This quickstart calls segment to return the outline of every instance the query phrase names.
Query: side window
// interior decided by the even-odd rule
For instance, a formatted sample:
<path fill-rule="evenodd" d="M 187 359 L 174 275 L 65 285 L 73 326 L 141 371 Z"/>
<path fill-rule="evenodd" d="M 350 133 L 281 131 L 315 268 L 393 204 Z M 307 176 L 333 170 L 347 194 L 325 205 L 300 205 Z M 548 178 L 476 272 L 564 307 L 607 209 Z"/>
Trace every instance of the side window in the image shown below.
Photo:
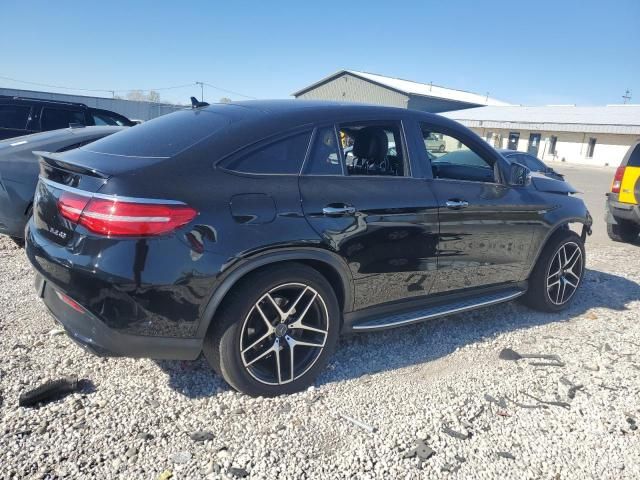
<path fill-rule="evenodd" d="M 112 115 L 107 114 L 102 112 L 92 112 L 91 115 L 93 119 L 95 125 L 100 125 L 123 126 L 128 126 L 129 124 L 125 122 L 125 119 Z"/>
<path fill-rule="evenodd" d="M 636 144 L 635 148 L 631 153 L 628 162 L 627 166 L 634 167 L 640 167 L 640 144 Z"/>
<path fill-rule="evenodd" d="M 368 124 L 364 123 L 339 125 L 339 131 L 341 145 L 345 159 L 345 166 L 349 175 L 405 176 L 407 175 L 406 160 L 403 149 L 401 133 L 401 126 L 399 122 L 380 123 L 376 122 Z"/>
<path fill-rule="evenodd" d="M 31 107 L 22 105 L 0 105 L 0 128 L 15 129 L 26 129 Z"/>
<path fill-rule="evenodd" d="M 260 174 L 298 174 L 300 170 L 306 154 L 310 138 L 310 131 L 302 134 L 298 134 L 276 142 L 267 145 L 244 155 L 237 157 L 233 157 L 229 160 L 223 162 L 221 167 L 238 172 Z"/>
<path fill-rule="evenodd" d="M 85 125 L 85 116 L 83 111 L 64 110 L 51 108 L 44 108 L 42 113 L 41 122 L 41 130 L 46 131 L 58 129 L 67 128 L 72 124 L 78 124 Z"/>
<path fill-rule="evenodd" d="M 336 135 L 335 131 L 333 127 L 324 127 L 317 130 L 310 155 L 307 161 L 307 166 L 304 173 L 311 175 L 342 175 L 342 168 Z"/>
<path fill-rule="evenodd" d="M 425 150 L 430 162 L 434 178 L 442 178 L 471 181 L 490 182 L 495 182 L 493 167 L 480 155 L 466 145 L 464 141 L 454 137 L 437 131 L 432 127 L 426 124 L 420 124 L 421 128 Z"/>

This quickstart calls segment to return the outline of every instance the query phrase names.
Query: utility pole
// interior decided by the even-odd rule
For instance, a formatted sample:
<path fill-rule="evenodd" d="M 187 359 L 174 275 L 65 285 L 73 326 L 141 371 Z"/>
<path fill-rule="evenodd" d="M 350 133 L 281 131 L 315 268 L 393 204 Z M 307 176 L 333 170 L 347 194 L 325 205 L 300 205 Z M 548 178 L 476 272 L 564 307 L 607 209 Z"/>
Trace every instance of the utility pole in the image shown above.
<path fill-rule="evenodd" d="M 623 99 L 623 103 L 626 104 L 631 100 L 632 96 L 632 92 L 628 89 L 627 89 L 622 97 Z"/>
<path fill-rule="evenodd" d="M 195 82 L 196 84 L 201 86 L 201 101 L 204 102 L 204 96 L 203 92 L 204 90 L 204 83 L 202 82 Z"/>

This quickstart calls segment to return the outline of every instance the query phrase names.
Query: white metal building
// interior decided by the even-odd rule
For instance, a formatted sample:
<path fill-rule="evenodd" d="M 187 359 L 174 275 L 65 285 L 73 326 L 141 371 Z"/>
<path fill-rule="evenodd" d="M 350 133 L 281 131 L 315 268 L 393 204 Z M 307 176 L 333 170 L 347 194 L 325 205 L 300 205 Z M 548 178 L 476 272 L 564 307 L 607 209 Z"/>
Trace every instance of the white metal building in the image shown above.
<path fill-rule="evenodd" d="M 570 105 L 534 106 L 492 106 L 445 113 L 443 115 L 458 121 L 473 130 L 496 148 L 507 148 L 531 153 L 545 161 L 563 161 L 573 163 L 602 166 L 617 166 L 631 145 L 640 139 L 640 105 L 613 105 L 593 107 L 582 107 Z"/>
<path fill-rule="evenodd" d="M 408 108 L 436 113 L 477 107 L 485 105 L 511 105 L 507 103 L 487 96 L 465 91 L 374 74 L 350 70 L 341 70 L 292 94 L 295 98 L 308 99 L 346 101 L 394 106 L 404 108 Z"/>

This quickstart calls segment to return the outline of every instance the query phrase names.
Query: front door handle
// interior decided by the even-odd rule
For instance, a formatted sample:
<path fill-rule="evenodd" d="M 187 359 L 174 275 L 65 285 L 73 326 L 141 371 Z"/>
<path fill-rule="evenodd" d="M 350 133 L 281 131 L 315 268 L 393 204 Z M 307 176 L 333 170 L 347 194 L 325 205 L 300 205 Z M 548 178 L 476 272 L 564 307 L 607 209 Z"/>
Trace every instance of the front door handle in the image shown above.
<path fill-rule="evenodd" d="M 467 201 L 461 200 L 449 200 L 445 202 L 445 206 L 450 209 L 460 209 L 468 207 L 469 203 Z"/>
<path fill-rule="evenodd" d="M 355 207 L 347 205 L 334 206 L 328 205 L 322 209 L 323 214 L 327 216 L 336 216 L 353 215 L 356 211 Z"/>

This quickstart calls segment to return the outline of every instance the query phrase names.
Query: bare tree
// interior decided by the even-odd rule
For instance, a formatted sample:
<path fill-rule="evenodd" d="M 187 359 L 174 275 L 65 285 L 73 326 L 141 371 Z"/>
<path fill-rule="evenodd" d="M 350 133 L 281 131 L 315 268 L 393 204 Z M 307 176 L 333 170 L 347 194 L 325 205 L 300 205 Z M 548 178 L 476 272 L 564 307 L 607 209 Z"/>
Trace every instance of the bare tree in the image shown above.
<path fill-rule="evenodd" d="M 150 90 L 147 96 L 147 101 L 155 103 L 159 103 L 160 101 L 160 95 L 157 91 L 153 90 Z"/>
<path fill-rule="evenodd" d="M 219 103 L 230 103 L 233 101 L 230 98 L 226 97 L 222 97 L 221 99 L 220 97 Z"/>

